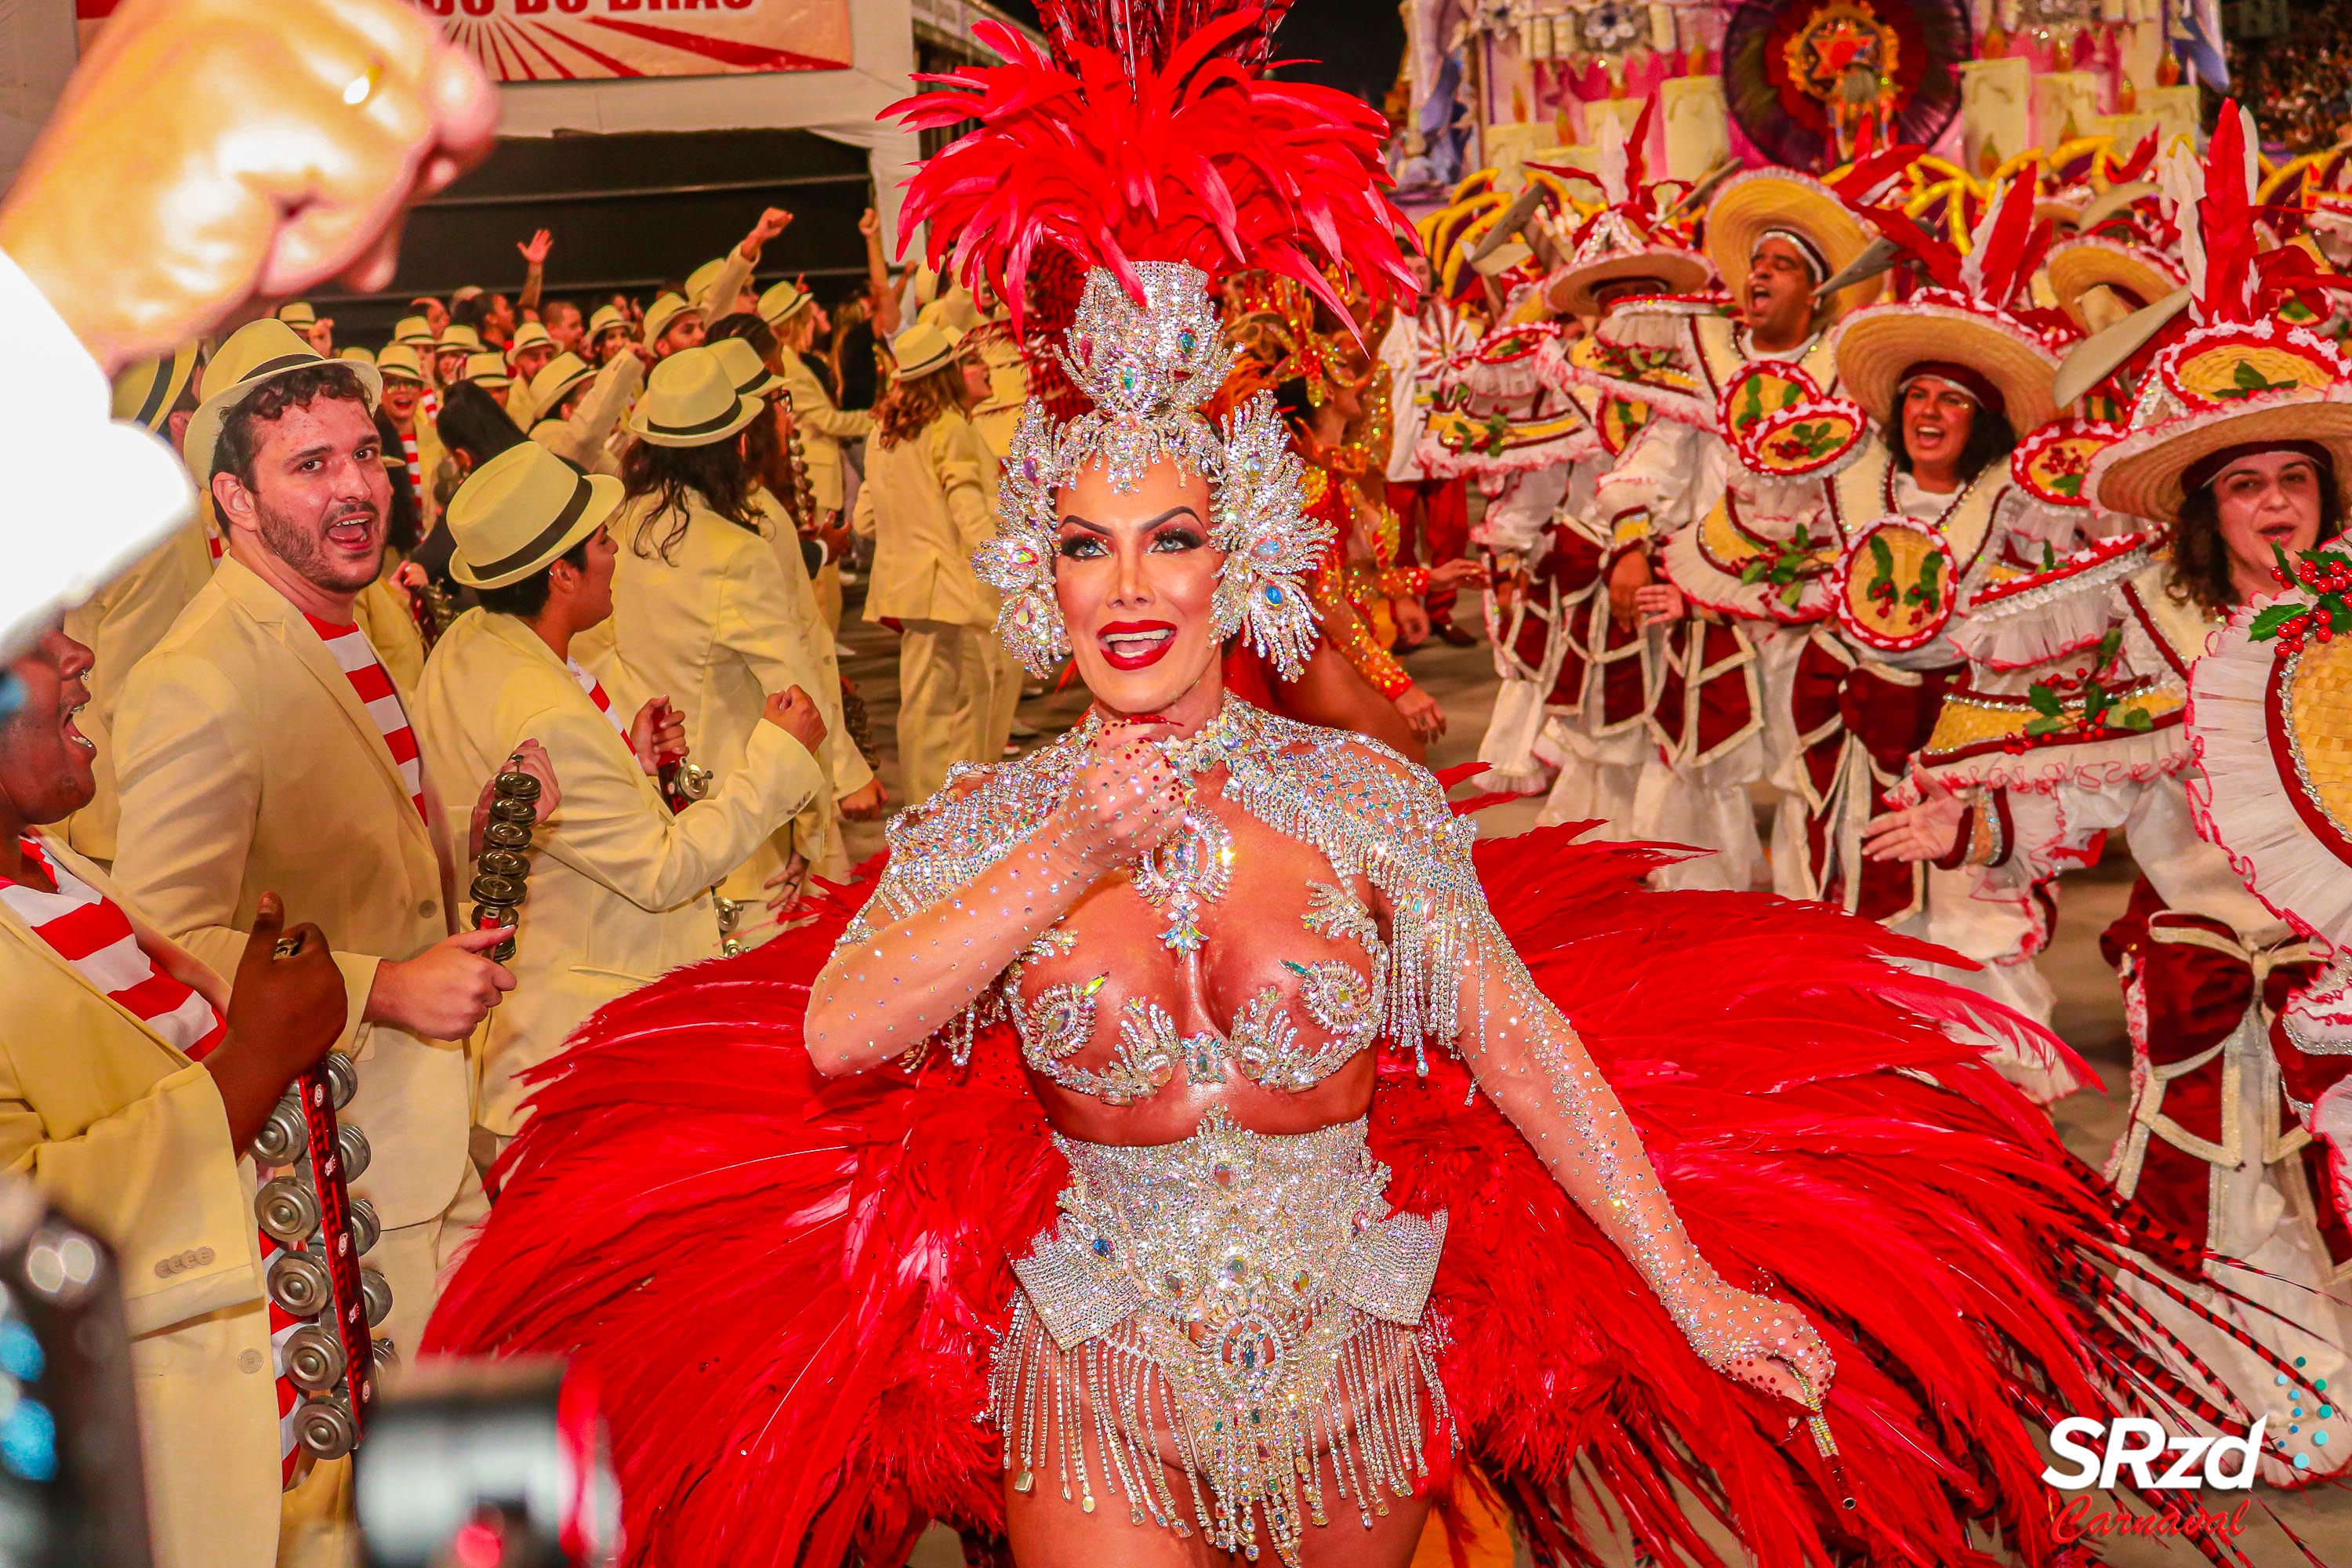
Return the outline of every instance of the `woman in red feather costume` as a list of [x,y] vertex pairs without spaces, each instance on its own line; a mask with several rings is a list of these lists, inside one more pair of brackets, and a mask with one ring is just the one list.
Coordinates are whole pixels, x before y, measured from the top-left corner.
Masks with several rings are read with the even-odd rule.
[[1713,1563],[1694,1512],[1715,1517],[1758,1563],[1978,1563],[1968,1526],[1988,1521],[2031,1563],[2063,1557],[2039,1483],[2034,1423],[2197,1400],[2114,1327],[2122,1229],[2029,1106],[1941,1026],[1983,1003],[1892,965],[1923,951],[1842,915],[1742,895],[1644,891],[1663,852],[1542,835],[1478,846],[1430,776],[1362,738],[1279,719],[1223,691],[1219,647],[1238,636],[1287,671],[1317,637],[1301,584],[1328,542],[1271,399],[1255,398],[1221,429],[1198,416],[1228,363],[1203,268],[1269,267],[1321,291],[1327,260],[1377,291],[1401,276],[1371,117],[1337,95],[1260,80],[1267,16],[1180,17],[1122,3],[1119,26],[1048,8],[1058,61],[989,28],[1006,67],[960,72],[905,108],[913,125],[982,121],[917,176],[910,206],[1002,289],[1049,242],[1092,263],[1066,359],[1095,409],[1063,426],[1033,406],[1005,467],[1002,531],[980,563],[1006,595],[1000,631],[1034,666],[1070,650],[1097,702],[1083,726],[1029,759],[961,773],[895,824],[879,883],[750,954],[676,974],[601,1011],[547,1072],[490,1222],[445,1295],[428,1350],[566,1352],[604,1386],[635,1562],[691,1567],[900,1563],[930,1520],[1006,1533],[1019,1563],[1403,1564],[1454,1464],[1475,1461],[1547,1561],[1587,1556],[1570,1467],[1599,1482],[1652,1553]]

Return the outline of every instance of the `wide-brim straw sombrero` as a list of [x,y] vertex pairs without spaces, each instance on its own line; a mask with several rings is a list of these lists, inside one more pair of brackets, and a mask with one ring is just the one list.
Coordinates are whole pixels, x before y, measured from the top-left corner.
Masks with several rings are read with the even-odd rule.
[[[1804,237],[1827,265],[1822,282],[1842,272],[1868,248],[1874,237],[1862,220],[1823,184],[1785,169],[1765,168],[1734,176],[1717,189],[1707,211],[1704,243],[1706,256],[1726,285],[1737,292],[1748,272],[1757,245],[1769,230],[1786,229]],[[1830,303],[1832,316],[1843,316],[1869,303],[1881,288],[1881,279],[1874,278],[1840,290]]]
[[1706,258],[1691,251],[1661,247],[1621,252],[1570,268],[1555,279],[1549,288],[1549,301],[1557,310],[1583,317],[1599,316],[1601,307],[1594,298],[1595,290],[1611,283],[1629,279],[1655,279],[1660,286],[1654,292],[1672,295],[1689,294],[1705,288],[1711,272]]
[[2103,286],[2118,290],[2130,309],[2137,310],[2171,294],[2184,280],[2179,270],[2156,253],[2105,237],[2084,237],[2064,243],[2052,249],[2046,262],[2051,288],[2061,309],[2079,326],[2090,329],[2082,306],[2083,298],[2092,288]]
[[2300,387],[2193,413],[2129,434],[2095,456],[2089,468],[2084,490],[2102,510],[2167,523],[2177,521],[2185,498],[2184,475],[2203,459],[2234,447],[2307,443],[2321,446],[2331,457],[2338,500],[2352,510],[2352,404],[2339,387]]
[[2056,355],[2024,328],[1977,310],[1916,300],[1869,307],[1848,318],[1839,328],[1832,342],[1841,392],[1859,403],[1884,427],[1894,416],[1897,392],[1913,367],[1938,361],[1958,364],[1980,374],[2001,394],[2004,415],[2016,433],[2026,434],[2055,417],[2059,410],[2052,388],[2059,363]]

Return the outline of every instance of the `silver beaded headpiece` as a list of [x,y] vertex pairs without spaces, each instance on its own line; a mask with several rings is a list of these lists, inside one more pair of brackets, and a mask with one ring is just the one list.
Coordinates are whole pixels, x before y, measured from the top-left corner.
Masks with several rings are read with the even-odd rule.
[[1214,603],[1214,626],[1220,641],[1239,631],[1289,679],[1298,676],[1316,643],[1316,617],[1302,582],[1333,536],[1329,526],[1305,514],[1304,464],[1290,447],[1286,428],[1269,392],[1253,394],[1222,433],[1198,410],[1223,384],[1233,358],[1202,271],[1183,263],[1139,262],[1134,268],[1146,299],[1139,305],[1108,269],[1093,268],[1058,358],[1094,407],[1076,418],[1058,425],[1036,399],[1030,402],[1003,466],[999,534],[974,555],[975,570],[1003,594],[998,633],[1033,672],[1048,674],[1070,646],[1055,592],[1058,526],[1055,494],[1092,464],[1104,464],[1114,490],[1132,491],[1155,460],[1206,479],[1212,496],[1211,542],[1225,554]]

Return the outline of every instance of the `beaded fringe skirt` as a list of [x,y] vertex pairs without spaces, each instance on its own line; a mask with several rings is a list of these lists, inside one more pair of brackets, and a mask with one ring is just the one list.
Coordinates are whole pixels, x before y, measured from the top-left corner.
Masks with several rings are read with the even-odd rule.
[[1240,1130],[1219,1109],[1194,1135],[1173,1144],[1130,1148],[1055,1139],[1072,1170],[1057,1229],[1040,1236],[1015,1270],[1022,1287],[993,1367],[993,1407],[1015,1489],[1031,1490],[1043,1475],[1090,1513],[1101,1489],[1124,1500],[1130,1515],[1256,1558],[1260,1528],[1284,1563],[1296,1563],[1302,1530],[1328,1521],[1326,1479],[1368,1525],[1425,1477],[1424,1445],[1433,1433],[1452,1441],[1430,1331],[1421,1322],[1444,1237],[1444,1217],[1391,1214],[1383,1196],[1389,1172],[1369,1153],[1363,1119],[1293,1136]]

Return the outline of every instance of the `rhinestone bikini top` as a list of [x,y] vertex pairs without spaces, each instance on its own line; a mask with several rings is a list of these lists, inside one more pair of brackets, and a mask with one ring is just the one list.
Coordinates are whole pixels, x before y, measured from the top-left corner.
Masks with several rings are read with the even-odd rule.
[[[1122,1006],[1111,1063],[1097,1070],[1068,1062],[1094,1036],[1099,978],[1055,986],[1024,1000],[1019,985],[1027,968],[1075,942],[1066,931],[1050,930],[941,1033],[954,1060],[967,1059],[977,1027],[1008,1018],[1031,1068],[1066,1089],[1121,1104],[1143,1098],[1181,1074],[1190,1082],[1217,1081],[1229,1066],[1252,1081],[1286,1090],[1310,1088],[1383,1035],[1422,1054],[1428,1039],[1453,1040],[1462,967],[1477,946],[1504,941],[1487,911],[1468,855],[1475,829],[1451,811],[1431,775],[1363,736],[1281,719],[1230,695],[1216,718],[1194,735],[1163,743],[1171,763],[1187,779],[1223,766],[1223,798],[1270,827],[1324,854],[1338,879],[1309,883],[1305,929],[1362,948],[1369,969],[1337,960],[1285,965],[1297,975],[1297,1000],[1330,1037],[1318,1046],[1301,1041],[1280,988],[1265,986],[1243,1005],[1226,1033],[1181,1034],[1167,1011],[1145,998]],[[1084,723],[1033,755],[997,766],[958,765],[940,795],[890,822],[888,862],[874,896],[839,940],[845,945],[953,895],[1027,838],[1059,805],[1103,725],[1091,712]],[[1231,869],[1230,836],[1207,810],[1188,809],[1177,834],[1132,874],[1138,891],[1169,920],[1160,942],[1176,952],[1200,945],[1199,907],[1223,896]],[[1391,906],[1388,938],[1347,883],[1365,877]]]

